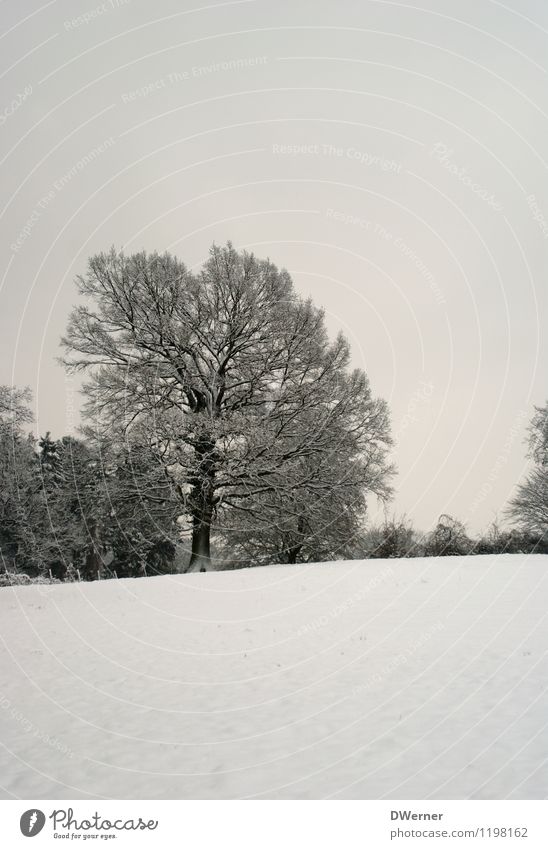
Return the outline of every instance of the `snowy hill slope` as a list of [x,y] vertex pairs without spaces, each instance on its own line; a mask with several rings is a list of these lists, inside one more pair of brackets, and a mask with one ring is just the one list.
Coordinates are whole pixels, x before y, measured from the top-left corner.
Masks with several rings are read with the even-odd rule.
[[548,557],[506,556],[338,563],[55,586],[0,589],[0,794],[7,798],[253,798],[542,798],[548,795],[547,597]]

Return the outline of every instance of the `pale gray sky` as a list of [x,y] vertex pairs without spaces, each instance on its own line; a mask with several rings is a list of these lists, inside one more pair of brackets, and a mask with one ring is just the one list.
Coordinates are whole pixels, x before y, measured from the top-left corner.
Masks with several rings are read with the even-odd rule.
[[77,386],[54,360],[75,292],[73,281],[91,253],[109,248],[172,250],[189,265],[201,265],[213,240],[247,247],[289,269],[299,291],[325,306],[333,333],[341,327],[352,342],[355,363],[366,369],[375,393],[389,400],[397,443],[394,453],[399,470],[395,508],[428,530],[442,511],[457,515],[472,531],[486,525],[503,508],[526,466],[523,435],[534,406],[547,398],[546,346],[548,230],[548,6],[541,1],[425,0],[419,5],[381,0],[189,2],[130,0],[0,3],[1,332],[1,383],[29,384],[35,391],[37,430],[59,436],[77,426]]

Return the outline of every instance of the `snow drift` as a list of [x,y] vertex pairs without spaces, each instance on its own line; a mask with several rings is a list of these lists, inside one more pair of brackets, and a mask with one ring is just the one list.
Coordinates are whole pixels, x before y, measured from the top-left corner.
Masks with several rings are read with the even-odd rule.
[[0,590],[0,771],[3,797],[29,798],[543,798],[548,795],[547,672],[547,557],[503,554],[499,556],[333,563],[54,586],[14,587]]

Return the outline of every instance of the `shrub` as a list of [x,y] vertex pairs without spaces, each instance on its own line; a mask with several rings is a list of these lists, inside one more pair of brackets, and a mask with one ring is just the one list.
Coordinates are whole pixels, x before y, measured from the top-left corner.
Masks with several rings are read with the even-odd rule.
[[12,572],[7,572],[0,573],[0,588],[17,585],[31,585],[38,584],[42,585],[47,584],[58,584],[62,582],[54,578],[47,578],[43,576],[30,576],[26,573]]

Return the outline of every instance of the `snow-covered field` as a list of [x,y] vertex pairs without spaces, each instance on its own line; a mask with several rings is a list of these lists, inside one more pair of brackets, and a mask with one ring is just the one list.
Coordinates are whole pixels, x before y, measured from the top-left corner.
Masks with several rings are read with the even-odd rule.
[[0,793],[7,798],[381,798],[543,798],[548,796],[548,666],[547,661],[548,557],[508,556],[338,563],[56,586],[0,589]]

